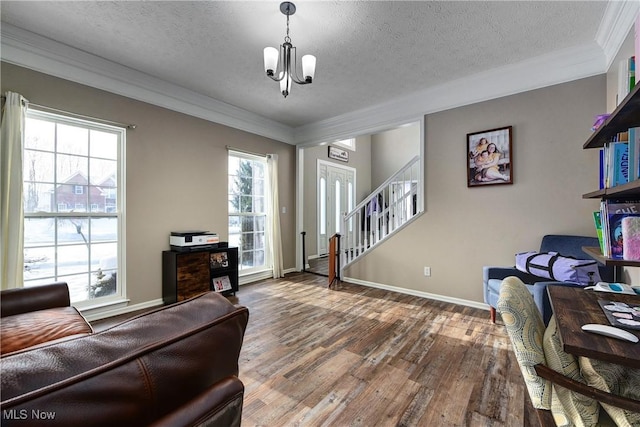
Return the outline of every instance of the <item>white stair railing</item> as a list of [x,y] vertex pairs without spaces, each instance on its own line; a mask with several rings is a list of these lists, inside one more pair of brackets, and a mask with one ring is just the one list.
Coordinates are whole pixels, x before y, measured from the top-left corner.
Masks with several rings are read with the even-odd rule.
[[340,270],[354,262],[361,256],[405,224],[417,213],[417,197],[419,185],[421,181],[419,156],[415,156],[403,167],[389,178],[367,197],[362,201],[350,212],[345,215],[341,229],[341,255]]

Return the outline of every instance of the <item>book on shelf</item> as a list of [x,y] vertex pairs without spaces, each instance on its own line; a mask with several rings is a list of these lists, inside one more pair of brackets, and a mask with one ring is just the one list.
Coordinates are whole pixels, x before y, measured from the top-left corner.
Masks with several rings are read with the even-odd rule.
[[631,91],[635,85],[635,56],[620,60],[618,67],[618,81],[617,104],[620,104]]
[[635,56],[633,56],[628,59],[628,79],[629,77],[628,86],[629,92],[631,92],[632,91],[634,87],[636,82],[635,71]]
[[629,161],[628,142],[620,142],[624,139],[619,139],[619,142],[614,144],[612,171],[612,186],[618,186],[629,182],[628,173]]
[[623,255],[623,260],[640,261],[640,216],[633,216],[631,217],[626,217],[622,219],[622,223]]
[[605,188],[606,187],[605,182],[605,156],[604,158],[605,151],[602,147],[599,151],[599,187],[597,187],[601,190]]
[[634,181],[640,177],[640,126],[635,128],[630,128],[628,131],[629,157],[629,182]]
[[601,174],[604,178],[604,188],[609,188],[629,182],[629,154],[628,131],[618,133],[612,140],[612,141],[604,145],[602,158],[603,170]]
[[622,228],[622,222],[624,218],[631,217],[640,217],[640,201],[636,200],[632,201],[602,200],[600,214],[603,233],[603,244],[604,248],[603,253],[606,257],[614,259],[623,259],[624,243]]
[[594,224],[596,229],[596,233],[598,238],[601,253],[605,253],[603,234],[602,224],[600,211],[594,211],[593,214]]

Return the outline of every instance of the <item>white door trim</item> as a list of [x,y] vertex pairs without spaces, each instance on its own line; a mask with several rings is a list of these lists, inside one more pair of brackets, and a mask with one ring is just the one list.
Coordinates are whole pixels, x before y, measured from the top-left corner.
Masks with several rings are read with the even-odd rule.
[[[356,202],[357,174],[357,169],[355,168],[328,161],[317,159],[316,172],[316,204],[317,208],[316,217],[316,254],[320,254],[322,252],[320,235],[321,223],[320,225],[321,216],[319,212],[320,210],[320,181],[321,169],[323,166],[343,170],[347,174],[352,174],[353,178],[353,194],[352,194],[354,206],[358,203]],[[327,179],[327,191],[329,183]]]

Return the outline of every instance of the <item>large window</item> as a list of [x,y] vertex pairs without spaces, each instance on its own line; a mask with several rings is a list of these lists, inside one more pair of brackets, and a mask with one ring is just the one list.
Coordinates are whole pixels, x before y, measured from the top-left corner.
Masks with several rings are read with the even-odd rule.
[[239,248],[239,265],[240,271],[245,273],[263,270],[271,268],[267,247],[267,240],[265,236],[265,228],[267,221],[266,199],[267,195],[266,174],[267,168],[266,159],[230,151],[228,160],[229,216],[229,244]]
[[97,299],[104,301],[119,299],[123,293],[122,287],[121,248],[123,232],[122,204],[122,156],[125,138],[125,129],[38,111],[30,110],[26,114],[23,166],[24,233],[24,286],[31,286],[61,281],[68,282],[72,302],[76,305],[91,305]]

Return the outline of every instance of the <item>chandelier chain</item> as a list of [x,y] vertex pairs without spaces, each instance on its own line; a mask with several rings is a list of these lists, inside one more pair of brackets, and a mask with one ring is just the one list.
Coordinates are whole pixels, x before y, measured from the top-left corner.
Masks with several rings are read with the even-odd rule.
[[290,43],[291,41],[289,34],[289,17],[290,15],[288,13],[286,14],[287,18],[286,31],[286,35],[284,39],[286,41],[284,42]]

